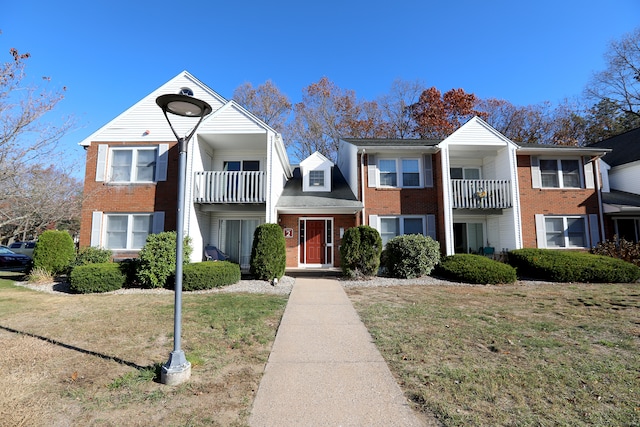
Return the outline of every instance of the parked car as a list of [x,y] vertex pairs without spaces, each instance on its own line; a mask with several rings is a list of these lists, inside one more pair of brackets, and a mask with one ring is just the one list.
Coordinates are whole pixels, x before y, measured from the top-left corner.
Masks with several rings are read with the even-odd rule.
[[36,243],[36,241],[25,241],[21,242],[20,241],[12,243],[8,246],[10,250],[16,253],[26,255],[33,258],[33,254]]
[[0,249],[0,270],[9,271],[23,271],[27,270],[31,263],[32,259],[31,257],[23,254],[19,254],[14,252],[6,247],[2,246]]

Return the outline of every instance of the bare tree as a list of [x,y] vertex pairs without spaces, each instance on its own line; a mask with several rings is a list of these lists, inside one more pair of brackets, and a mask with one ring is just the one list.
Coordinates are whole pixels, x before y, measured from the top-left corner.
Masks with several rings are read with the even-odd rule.
[[18,171],[11,181],[11,189],[6,188],[8,182],[0,183],[0,191],[9,190],[4,193],[9,195],[0,202],[0,241],[32,239],[47,229],[57,226],[62,223],[67,224],[72,234],[78,230],[74,228],[80,217],[82,183],[67,173],[52,166],[44,168],[39,165],[35,165]]
[[607,100],[617,107],[620,113],[640,117],[640,27],[623,36],[621,40],[611,42],[608,50],[604,56],[607,65],[605,70],[595,73],[585,90],[587,98],[597,103],[603,100]]
[[267,80],[265,83],[254,88],[252,84],[247,82],[236,88],[233,95],[233,99],[245,108],[250,111],[278,132],[282,132],[292,108],[292,104],[287,96],[281,93],[275,84],[271,80]]
[[408,81],[397,79],[392,83],[389,94],[382,96],[377,100],[383,115],[383,119],[387,124],[387,133],[384,137],[395,138],[408,138],[417,136],[414,132],[416,126],[410,113],[410,106],[415,104],[419,101],[421,93],[426,89],[424,83],[418,80],[412,81]]

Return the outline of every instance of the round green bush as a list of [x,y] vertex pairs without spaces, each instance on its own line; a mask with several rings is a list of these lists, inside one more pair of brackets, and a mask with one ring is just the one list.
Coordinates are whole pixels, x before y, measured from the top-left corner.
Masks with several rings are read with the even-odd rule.
[[206,262],[194,263],[186,265],[183,270],[183,290],[188,291],[210,289],[238,283],[241,278],[241,273],[239,265],[228,261],[204,261]]
[[[137,265],[137,281],[140,286],[146,288],[154,288],[165,287],[171,284],[170,279],[175,276],[176,262],[176,231],[172,231],[148,235],[144,246],[139,253]],[[183,266],[189,263],[191,251],[190,240],[186,237],[183,246]]]
[[85,247],[80,250],[76,256],[73,266],[76,267],[82,265],[98,263],[106,263],[111,261],[112,251],[108,249],[104,249],[93,247]]
[[378,269],[380,265],[380,258],[382,250],[382,240],[378,231],[370,226],[364,225],[347,229],[343,236],[340,249],[341,263],[341,267],[344,274],[349,277],[368,277],[377,275]]
[[278,224],[266,223],[257,227],[254,233],[250,263],[250,272],[256,279],[263,280],[271,280],[275,278],[279,279],[284,275],[286,266],[286,244],[282,228]]
[[384,261],[383,264],[387,269],[389,275],[398,278],[412,278],[421,277],[430,274],[433,269],[438,263],[440,259],[440,249],[439,244],[430,237],[418,234],[398,236],[388,241],[382,257]]
[[457,254],[443,258],[434,271],[435,274],[450,280],[467,283],[480,284],[501,284],[514,283],[517,279],[516,270],[511,266],[480,255],[466,254]]
[[98,293],[107,292],[120,289],[124,286],[126,278],[125,274],[121,270],[120,265],[112,262],[106,263],[98,263],[82,265],[75,267],[70,275],[70,288],[73,293]]
[[608,283],[623,283],[634,282],[640,278],[640,267],[623,260],[600,255],[596,255],[583,252],[542,249],[527,248],[510,251],[508,255],[509,264],[516,268],[520,277],[524,277],[557,282]]
[[68,271],[75,259],[76,254],[75,245],[68,231],[49,230],[41,234],[34,249],[33,258],[33,267],[43,269],[54,275],[68,272]]

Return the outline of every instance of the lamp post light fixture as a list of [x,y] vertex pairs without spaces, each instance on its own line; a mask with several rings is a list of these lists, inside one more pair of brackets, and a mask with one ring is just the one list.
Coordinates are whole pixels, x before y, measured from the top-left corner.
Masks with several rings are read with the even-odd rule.
[[[177,385],[187,380],[191,373],[191,364],[186,359],[184,352],[181,348],[181,327],[183,264],[184,216],[186,173],[186,160],[189,141],[204,118],[213,111],[211,107],[207,102],[182,94],[167,94],[159,96],[156,100],[157,105],[161,108],[166,119],[178,142],[179,153],[178,186],[176,225],[176,251],[174,321],[174,348],[170,354],[168,362],[162,367],[161,376],[161,383],[169,385]],[[167,112],[178,116],[199,118],[198,122],[186,137],[180,137],[176,132],[168,117]]]

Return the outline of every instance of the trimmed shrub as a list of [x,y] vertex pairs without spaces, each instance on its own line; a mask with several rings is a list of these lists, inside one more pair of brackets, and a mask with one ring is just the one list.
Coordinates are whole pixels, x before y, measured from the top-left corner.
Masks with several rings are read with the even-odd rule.
[[[140,252],[138,257],[137,268],[137,281],[141,287],[148,288],[171,287],[175,276],[176,260],[176,231],[171,231],[148,235],[144,246]],[[189,239],[185,237],[183,245],[183,266],[188,264],[192,250]]]
[[125,282],[125,275],[117,263],[109,262],[107,263],[96,263],[77,266],[71,273],[70,278],[70,288],[73,293],[99,293],[112,291],[122,288]]
[[54,275],[65,273],[68,271],[75,259],[76,254],[75,245],[68,231],[49,230],[41,234],[35,247],[33,257],[33,267],[43,269]]
[[239,265],[228,261],[204,261],[206,262],[193,263],[185,266],[183,272],[183,290],[188,291],[210,289],[238,283],[241,278],[241,273]]
[[468,283],[479,284],[502,284],[513,283],[517,280],[516,270],[511,266],[491,259],[484,256],[471,254],[457,254],[443,258],[434,271],[435,274],[450,280]]
[[516,268],[520,277],[528,277],[543,280],[558,282],[609,283],[622,283],[633,282],[640,278],[640,268],[632,264],[622,260],[609,257],[581,252],[530,248],[510,251],[508,255],[509,264]]
[[419,234],[397,236],[388,241],[382,257],[384,266],[386,267],[389,275],[398,278],[412,278],[421,277],[429,274],[438,263],[440,259],[440,249],[439,244],[430,237]]
[[111,261],[112,251],[108,249],[104,249],[93,247],[83,247],[78,253],[73,263],[73,267],[76,267],[82,265],[100,263],[106,263]]
[[250,263],[250,272],[257,280],[271,280],[275,278],[279,279],[284,275],[286,266],[286,244],[282,228],[278,224],[266,223],[257,227],[254,233]]
[[379,232],[375,229],[366,225],[362,225],[347,229],[344,233],[340,249],[341,261],[341,267],[345,275],[349,277],[369,277],[377,274],[380,263],[380,258],[382,250],[382,241]]

